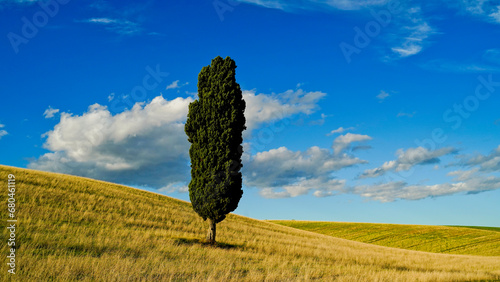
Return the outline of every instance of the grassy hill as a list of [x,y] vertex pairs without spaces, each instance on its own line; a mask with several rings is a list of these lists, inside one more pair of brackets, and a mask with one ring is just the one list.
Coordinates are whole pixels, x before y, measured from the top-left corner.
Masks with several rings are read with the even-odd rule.
[[[3,259],[0,277],[1,281],[48,281],[52,280],[115,281],[142,280],[146,281],[211,280],[235,281],[246,280],[304,280],[315,279],[345,281],[431,281],[500,280],[500,257],[470,256],[437,254],[389,248],[336,238],[230,214],[227,219],[218,225],[218,240],[221,244],[215,247],[201,243],[198,239],[205,236],[206,224],[193,212],[189,203],[152,193],[105,182],[71,176],[0,166],[0,180],[4,191],[3,202],[7,201],[7,176],[10,172],[16,176],[18,216],[17,244],[18,242],[16,275],[8,275],[6,262],[8,230],[2,226],[0,249]],[[0,214],[4,225],[7,217],[6,204],[1,204]]]
[[340,238],[378,245],[420,251],[455,254],[481,255],[486,256],[500,256],[500,228],[489,227],[437,226],[387,224],[355,223],[303,221],[286,220],[282,221],[271,221],[278,224]]

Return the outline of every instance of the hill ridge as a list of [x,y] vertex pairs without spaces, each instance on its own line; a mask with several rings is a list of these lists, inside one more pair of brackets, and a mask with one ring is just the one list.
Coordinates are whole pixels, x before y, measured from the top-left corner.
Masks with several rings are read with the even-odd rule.
[[[9,173],[15,174],[16,182],[19,225],[18,267],[15,278],[29,281],[50,280],[99,280],[103,281],[140,280],[222,280],[226,281],[299,280],[317,279],[347,281],[371,280],[388,281],[407,281],[500,280],[500,257],[482,257],[449,255],[425,253],[375,246],[301,231],[267,222],[231,214],[218,227],[219,247],[205,246],[199,239],[204,237],[207,225],[194,212],[188,203],[163,195],[117,184],[67,175],[4,166],[0,166],[0,181],[6,181]],[[3,254],[7,254],[7,244],[2,243],[0,249]],[[10,281],[11,277],[2,274],[1,281]],[[0,210],[1,218],[6,218],[6,208]],[[1,229],[3,238],[8,235],[6,227]],[[6,264],[2,264],[2,273],[7,273]]]

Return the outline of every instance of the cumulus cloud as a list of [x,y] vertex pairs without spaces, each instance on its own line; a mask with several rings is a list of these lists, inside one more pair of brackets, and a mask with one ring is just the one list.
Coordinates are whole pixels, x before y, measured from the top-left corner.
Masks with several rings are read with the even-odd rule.
[[327,134],[325,135],[330,136],[336,134],[340,134],[346,131],[354,130],[356,128],[352,127],[344,128],[345,127],[340,127],[338,128],[334,130],[333,130]]
[[53,109],[50,105],[45,111],[43,114],[46,119],[51,118],[52,118],[56,115],[55,114],[59,112],[59,109]]
[[277,94],[256,94],[255,90],[247,91],[243,91],[243,97],[246,102],[246,107],[245,111],[247,131],[249,133],[254,129],[265,123],[288,118],[293,115],[302,113],[308,115],[313,113],[319,108],[318,104],[319,100],[326,96],[326,93],[318,91],[312,92],[306,92],[301,89],[296,90],[289,90],[283,93]]
[[346,149],[350,147],[351,143],[372,140],[372,137],[365,135],[347,133],[347,134],[337,137],[333,142],[332,148],[333,148],[335,154],[339,154]]
[[[192,97],[167,100],[160,95],[148,103],[137,103],[130,109],[113,115],[106,106],[96,104],[89,106],[88,110],[80,116],[64,112],[60,113],[60,121],[53,129],[42,136],[47,138],[43,147],[51,151],[30,162],[29,168],[72,174],[126,184],[162,188],[169,191],[175,188],[184,189],[189,178],[189,144],[184,132],[184,126],[187,116],[189,103],[193,101]],[[251,129],[270,121],[286,118],[298,113],[309,114],[315,111],[319,99],[326,94],[319,92],[305,92],[299,89],[275,95],[256,94],[252,91],[244,91],[244,98],[247,104],[245,115],[247,119],[247,126]],[[46,116],[54,115],[54,109],[46,110]]]
[[192,102],[192,98],[178,98],[168,101],[159,95],[149,103],[136,103],[133,108],[112,116],[107,107],[97,104],[91,105],[85,113],[80,116],[62,112],[60,122],[50,131],[44,134],[46,141],[44,147],[52,152],[43,155],[29,164],[30,168],[42,170],[60,172],[134,185],[144,185],[156,188],[160,188],[168,184],[182,182],[188,180],[188,154],[189,144],[184,132],[184,123],[187,116],[188,104]]
[[244,163],[245,186],[261,188],[260,193],[263,197],[272,198],[293,197],[306,194],[313,190],[313,195],[319,197],[330,196],[336,193],[342,192],[345,187],[345,180],[335,179],[331,174],[336,171],[359,164],[367,163],[367,161],[351,156],[345,153],[341,154],[335,154],[330,150],[314,146],[305,151],[292,151],[285,147],[257,153],[255,156],[248,156]]
[[405,171],[409,170],[416,165],[435,164],[440,162],[439,156],[440,157],[450,154],[456,153],[458,151],[456,149],[451,147],[447,147],[431,151],[425,148],[422,147],[410,148],[405,151],[403,149],[399,149],[395,154],[399,157],[395,160],[386,162],[381,166],[377,168],[365,170],[360,176],[360,178],[371,178],[381,176],[390,171]]

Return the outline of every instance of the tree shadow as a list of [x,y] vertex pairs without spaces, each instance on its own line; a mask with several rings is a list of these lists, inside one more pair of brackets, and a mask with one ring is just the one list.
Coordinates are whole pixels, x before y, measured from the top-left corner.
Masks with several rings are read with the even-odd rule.
[[181,245],[186,245],[188,246],[193,245],[197,245],[205,247],[209,247],[221,249],[232,249],[241,248],[242,246],[240,245],[232,244],[221,242],[214,242],[216,243],[209,242],[205,240],[194,238],[174,238],[174,244],[178,246]]

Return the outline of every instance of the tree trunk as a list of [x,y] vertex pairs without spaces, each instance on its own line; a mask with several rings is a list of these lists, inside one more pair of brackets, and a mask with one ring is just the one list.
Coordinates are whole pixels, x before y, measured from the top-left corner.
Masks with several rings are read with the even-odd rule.
[[216,224],[214,220],[210,219],[209,220],[209,227],[207,235],[207,238],[206,238],[209,243],[215,243],[216,241]]

